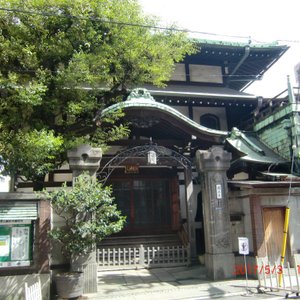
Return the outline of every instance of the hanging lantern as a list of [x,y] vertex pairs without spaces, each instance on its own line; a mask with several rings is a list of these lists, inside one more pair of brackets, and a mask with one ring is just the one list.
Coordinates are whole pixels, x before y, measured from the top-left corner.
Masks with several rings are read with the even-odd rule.
[[149,165],[156,165],[157,163],[157,155],[155,151],[151,150],[149,152],[148,150],[147,157],[147,161]]

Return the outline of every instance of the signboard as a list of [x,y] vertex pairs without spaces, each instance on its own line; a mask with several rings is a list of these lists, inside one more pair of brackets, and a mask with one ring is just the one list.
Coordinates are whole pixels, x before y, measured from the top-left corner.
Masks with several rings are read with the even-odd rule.
[[139,172],[139,166],[137,165],[125,165],[125,173],[128,174],[138,174]]
[[222,185],[219,183],[215,185],[216,193],[216,201],[215,208],[218,210],[222,210],[223,208],[223,198],[222,200],[223,196]]
[[239,254],[246,255],[250,254],[249,253],[249,242],[247,237],[238,237],[239,250]]
[[12,227],[12,232],[11,230],[12,235],[11,248],[11,259],[12,261],[21,260],[29,260],[29,237],[30,231],[28,225],[27,227],[21,226],[23,227]]
[[217,199],[222,199],[222,188],[221,184],[216,184],[216,195]]
[[0,267],[30,266],[30,261],[32,258],[32,224],[8,224],[2,225],[1,223],[0,228]]
[[148,164],[152,165],[156,165],[157,163],[157,156],[155,151],[151,150],[147,153],[147,160]]

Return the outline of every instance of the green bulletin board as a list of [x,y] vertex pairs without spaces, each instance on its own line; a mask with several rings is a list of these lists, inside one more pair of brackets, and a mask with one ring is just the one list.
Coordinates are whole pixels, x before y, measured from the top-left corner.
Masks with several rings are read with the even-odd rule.
[[32,234],[33,228],[31,223],[29,224],[0,224],[0,268],[3,267],[29,266],[32,259]]

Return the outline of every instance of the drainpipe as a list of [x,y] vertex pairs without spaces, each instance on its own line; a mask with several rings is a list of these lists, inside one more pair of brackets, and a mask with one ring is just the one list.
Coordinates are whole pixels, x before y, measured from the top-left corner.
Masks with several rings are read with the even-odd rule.
[[[293,156],[291,160],[294,158],[295,160],[295,169],[294,171],[298,174],[300,170],[300,139],[299,137],[300,133],[299,131],[300,121],[298,109],[298,102],[295,98],[293,88],[290,81],[290,77],[288,75],[287,78],[288,93],[289,105],[292,107],[291,112],[292,110],[291,117],[291,127],[292,143],[291,147],[292,147],[293,150],[291,151]],[[294,146],[295,149],[293,149]]]
[[227,87],[230,80],[230,76],[231,77],[237,72],[240,67],[248,57],[250,53],[250,45],[246,45],[248,46],[245,46],[245,51],[243,56],[236,66],[233,71],[229,74],[227,82]]
[[[297,102],[295,99],[293,89],[291,85],[289,76],[287,76],[287,80],[288,94],[289,103],[292,108],[291,124],[292,148],[291,167],[290,176],[291,174],[289,189],[287,204],[285,210],[285,215],[283,233],[282,246],[280,262],[281,269],[283,270],[286,252],[287,240],[288,229],[289,225],[290,213],[289,203],[291,195],[292,185],[292,178],[294,171],[294,166],[297,172],[299,172],[298,165],[299,167],[299,151],[298,128],[299,124],[298,107]],[[279,275],[279,287],[283,286],[282,285],[283,277],[282,272]],[[293,107],[295,104],[295,108]],[[293,111],[296,110],[296,112]],[[293,137],[294,134],[294,139]]]

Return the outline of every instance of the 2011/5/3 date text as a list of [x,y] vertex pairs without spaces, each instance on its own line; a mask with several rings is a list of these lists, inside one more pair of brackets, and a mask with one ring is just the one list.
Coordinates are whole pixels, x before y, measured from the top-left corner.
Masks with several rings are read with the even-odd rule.
[[[255,273],[261,274],[265,273],[266,275],[273,274],[281,274],[283,273],[283,269],[282,265],[260,265],[262,266],[247,264],[247,273],[250,274],[257,274]],[[245,275],[245,265],[237,265],[235,266],[234,275]],[[298,274],[300,274],[300,265],[297,265],[296,268]]]

